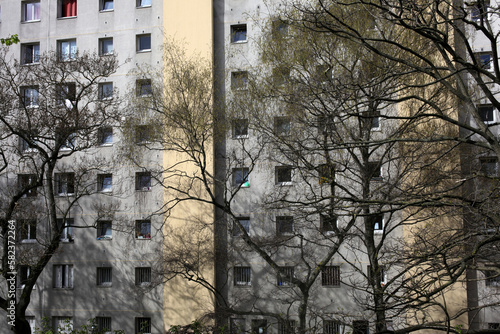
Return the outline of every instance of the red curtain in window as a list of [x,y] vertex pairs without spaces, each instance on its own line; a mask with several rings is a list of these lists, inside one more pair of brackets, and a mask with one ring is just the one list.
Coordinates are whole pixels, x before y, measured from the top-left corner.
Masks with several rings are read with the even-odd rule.
[[62,17],[69,17],[76,16],[77,14],[77,0],[63,0],[62,13]]

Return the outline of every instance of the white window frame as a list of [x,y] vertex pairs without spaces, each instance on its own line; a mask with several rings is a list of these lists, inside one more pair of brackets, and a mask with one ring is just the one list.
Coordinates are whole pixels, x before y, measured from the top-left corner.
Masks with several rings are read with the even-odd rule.
[[[41,8],[40,1],[34,0],[30,1],[22,1],[22,22],[37,22],[41,20]],[[28,14],[31,14],[32,19],[28,19]],[[36,17],[37,12],[38,13],[38,17],[36,19]]]
[[383,214],[376,214],[369,218],[372,219],[373,219],[373,233],[376,234],[383,234],[385,226],[385,222],[384,220],[385,218]]
[[59,58],[63,61],[71,61],[76,59],[77,53],[77,43],[76,39],[69,39],[67,40],[61,40],[57,41],[58,50]]
[[[152,48],[152,37],[150,33],[146,33],[144,34],[140,34],[136,35],[136,49],[137,53],[150,52],[151,52]],[[146,44],[143,47],[143,38],[145,38],[149,40],[149,49]]]
[[[492,105],[486,104],[482,104],[477,106],[477,111],[479,116],[484,124],[491,124],[495,123],[497,119],[496,110]],[[480,108],[481,109],[483,108],[491,108],[492,118],[492,120],[484,120],[481,116]]]
[[[22,243],[33,243],[37,241],[36,236],[37,238],[37,220],[35,219],[20,219],[15,222],[18,226],[19,231],[18,232],[18,240]],[[27,234],[25,238],[23,236],[23,229],[26,225],[27,230],[26,232]]]
[[26,43],[21,45],[21,61],[23,65],[38,64],[40,61],[40,43],[36,42],[38,43]]

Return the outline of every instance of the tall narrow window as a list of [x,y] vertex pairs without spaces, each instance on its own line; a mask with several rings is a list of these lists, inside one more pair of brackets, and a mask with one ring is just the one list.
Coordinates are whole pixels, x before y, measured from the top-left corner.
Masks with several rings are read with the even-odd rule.
[[382,234],[384,229],[384,218],[383,214],[376,214],[369,218],[371,221],[371,225],[373,226],[373,230],[375,234]]
[[147,191],[151,190],[151,173],[149,172],[140,172],[136,173],[136,190],[141,191]]
[[59,0],[59,13],[60,11],[59,17],[75,17],[77,14],[77,0]]
[[37,176],[34,174],[19,174],[18,177],[18,187],[19,191],[23,191],[25,192],[24,197],[36,197],[37,195],[37,188],[33,185],[37,182],[36,181]]
[[61,242],[70,242],[74,240],[73,230],[74,220],[73,218],[69,218],[63,219],[59,218],[61,219],[57,219],[57,225],[60,230],[62,230],[60,238]]
[[53,268],[54,282],[53,287],[56,288],[67,288],[65,289],[73,288],[73,265],[67,264],[63,264],[65,265],[54,265]]
[[112,239],[112,222],[110,221],[98,221],[97,224],[97,240],[107,240]]
[[139,239],[151,239],[151,221],[149,220],[137,220],[136,223],[136,238]]
[[24,107],[29,108],[35,108],[39,106],[39,95],[38,86],[31,86],[29,87],[21,87],[21,102]]
[[382,173],[381,162],[379,161],[374,161],[372,162],[368,162],[368,163],[367,167],[370,178],[373,181],[378,181],[382,180]]
[[20,288],[24,288],[25,285],[28,281],[29,277],[31,273],[31,267],[27,265],[20,265],[18,269],[18,274],[17,279],[18,279],[17,283],[17,287]]
[[17,220],[18,238],[19,242],[32,242],[36,241],[37,235],[37,223],[36,219],[20,219],[22,220]]
[[22,44],[21,47],[22,54],[21,55],[21,60],[22,64],[32,64],[39,63],[40,57],[40,44],[38,43],[31,43],[27,44]]
[[339,334],[341,333],[340,328],[340,323],[336,321],[330,320],[324,320],[323,323],[323,334]]
[[292,280],[294,276],[294,267],[288,266],[284,266],[286,267],[281,267],[281,271],[278,273],[277,280],[277,285],[280,286],[289,286],[293,285]]
[[40,1],[25,1],[27,2],[22,2],[22,8],[23,22],[37,21],[40,20]]

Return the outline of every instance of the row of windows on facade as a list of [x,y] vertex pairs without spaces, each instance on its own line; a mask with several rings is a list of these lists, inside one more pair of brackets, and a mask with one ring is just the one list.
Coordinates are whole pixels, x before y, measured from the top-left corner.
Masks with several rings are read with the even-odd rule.
[[[58,316],[56,317],[52,317],[52,325],[55,333],[64,334],[69,334],[73,333],[73,318],[64,316]],[[134,332],[136,334],[147,334],[151,333],[152,329],[151,317],[135,317],[134,320],[135,329]],[[112,317],[105,317],[99,316],[94,318],[94,324],[96,332],[101,333],[113,333],[112,321]],[[38,333],[36,330],[38,326],[37,325],[35,316],[27,316],[26,319],[28,321],[31,328],[31,333]]]
[[[36,242],[37,238],[37,219],[19,219],[17,222],[17,240],[23,243]],[[64,219],[57,219],[57,224],[61,232],[60,240],[63,242],[70,242],[74,241],[74,229],[73,231],[74,222],[74,218],[68,218]],[[97,240],[111,240],[113,237],[113,225],[112,221],[105,220],[101,220],[96,222],[96,236]],[[145,219],[135,221],[135,239],[151,239],[152,234],[151,231],[151,220]]]
[[[40,21],[42,17],[41,10],[41,0],[30,0],[21,2],[22,16],[22,22],[33,22]],[[58,18],[68,18],[77,16],[78,0],[58,0],[57,13]],[[99,11],[110,11],[114,10],[114,0],[99,0]],[[151,0],[136,0],[136,7],[140,8],[143,7],[151,7]]]
[[[76,189],[75,178],[75,173],[54,173],[54,184],[55,194],[59,196],[64,196],[73,195]],[[25,197],[35,197],[39,194],[35,185],[36,179],[36,175],[32,174],[18,174],[18,186],[20,190],[26,190]],[[135,191],[150,191],[152,187],[152,177],[150,172],[137,172],[135,176]],[[97,175],[97,192],[113,192],[113,175],[109,173]]]
[[[39,42],[33,42],[21,44],[21,63],[25,65],[35,64],[39,63],[41,54]],[[64,61],[68,61],[76,59],[77,53],[77,43],[76,39],[57,40],[57,50],[59,58]],[[113,55],[114,51],[112,36],[98,39],[98,51],[101,56]],[[144,52],[151,51],[151,34],[138,34],[136,37],[136,52]]]
[[[293,216],[275,216],[276,229],[276,233],[278,236],[285,235],[290,235],[295,232],[296,228]],[[335,233],[338,229],[338,220],[336,216],[332,216],[320,215],[320,231],[327,235]],[[232,233],[233,238],[242,236],[242,228],[248,235],[251,231],[251,222],[250,217],[238,217],[237,221],[233,222]],[[376,214],[370,217],[370,224],[375,234],[382,234],[384,227],[384,218],[383,214]]]

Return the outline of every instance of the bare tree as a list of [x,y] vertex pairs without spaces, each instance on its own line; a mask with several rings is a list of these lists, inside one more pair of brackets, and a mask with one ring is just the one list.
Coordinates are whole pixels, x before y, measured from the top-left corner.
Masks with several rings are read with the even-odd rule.
[[10,58],[6,49],[0,50],[0,103],[1,163],[0,182],[2,186],[0,214],[2,248],[2,295],[0,305],[7,315],[15,333],[30,333],[30,328],[25,316],[35,284],[44,269],[63,242],[71,242],[73,229],[95,225],[88,221],[86,226],[71,226],[72,214],[82,198],[96,192],[96,173],[110,161],[104,161],[89,150],[102,139],[102,129],[116,123],[119,119],[119,103],[117,99],[107,99],[98,83],[115,72],[118,66],[116,56],[100,57],[94,54],[72,54],[70,59],[63,59],[56,53],[43,54],[31,65],[24,65]]

